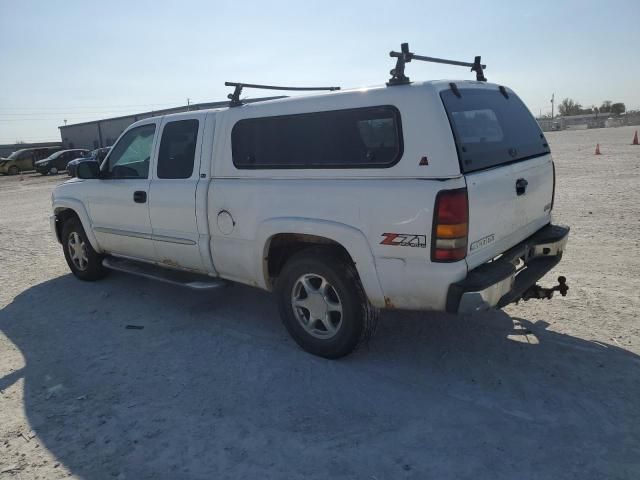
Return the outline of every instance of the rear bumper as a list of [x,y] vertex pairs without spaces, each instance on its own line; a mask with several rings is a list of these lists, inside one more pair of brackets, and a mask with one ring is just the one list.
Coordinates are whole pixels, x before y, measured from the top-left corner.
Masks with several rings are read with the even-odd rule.
[[453,284],[449,288],[447,297],[446,310],[452,313],[471,313],[495,307],[501,308],[520,299],[523,293],[560,262],[568,239],[570,227],[555,225],[547,225],[531,236],[502,254],[498,259],[484,264],[469,272],[464,280]]

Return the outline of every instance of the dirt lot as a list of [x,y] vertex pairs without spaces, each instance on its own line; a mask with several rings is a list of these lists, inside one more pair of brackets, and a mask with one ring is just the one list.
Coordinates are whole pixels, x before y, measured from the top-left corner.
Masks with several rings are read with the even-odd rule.
[[[547,284],[559,273],[569,277],[569,297],[510,306],[504,311],[464,318],[435,314],[393,312],[385,315],[377,335],[365,349],[340,362],[325,361],[300,352],[280,324],[273,298],[268,293],[236,285],[215,293],[193,292],[118,274],[93,284],[76,281],[68,272],[59,246],[48,233],[50,191],[63,177],[0,177],[0,478],[173,479],[249,478],[474,479],[640,479],[640,244],[640,147],[631,146],[632,128],[549,133],[557,165],[556,219],[572,226],[569,251]],[[144,325],[144,330],[125,330],[127,324]],[[604,155],[592,155],[597,141]]]

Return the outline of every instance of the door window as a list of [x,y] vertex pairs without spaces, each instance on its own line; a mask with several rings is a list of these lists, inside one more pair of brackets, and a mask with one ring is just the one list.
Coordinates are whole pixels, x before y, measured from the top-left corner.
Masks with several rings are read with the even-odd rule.
[[139,178],[144,179],[148,178],[149,165],[155,130],[155,124],[147,124],[129,130],[117,143],[113,148],[106,162],[103,166],[103,172],[107,178]]
[[199,124],[198,120],[181,120],[167,123],[163,130],[158,158],[157,175],[159,179],[181,179],[190,178],[193,172],[197,137]]

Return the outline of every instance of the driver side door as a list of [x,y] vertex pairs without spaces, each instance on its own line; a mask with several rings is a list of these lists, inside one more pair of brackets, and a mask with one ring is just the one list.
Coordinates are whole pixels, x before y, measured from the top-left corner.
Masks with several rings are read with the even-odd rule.
[[156,147],[157,121],[150,121],[130,129],[123,134],[111,150],[101,167],[101,179],[92,191],[87,194],[87,199],[93,230],[100,246],[106,252],[117,255],[146,260],[155,260],[155,250],[152,238],[148,199],[150,182],[149,174]]

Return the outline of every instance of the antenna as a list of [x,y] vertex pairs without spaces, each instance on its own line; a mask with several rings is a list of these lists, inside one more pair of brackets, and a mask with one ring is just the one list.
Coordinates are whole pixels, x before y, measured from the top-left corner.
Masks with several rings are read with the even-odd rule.
[[406,63],[416,60],[444,64],[459,66],[470,67],[472,72],[476,72],[476,80],[486,82],[487,80],[483,73],[487,66],[481,63],[481,56],[475,56],[473,63],[417,55],[409,51],[409,47],[408,43],[401,43],[401,52],[391,51],[389,55],[393,58],[397,58],[395,68],[390,71],[391,77],[387,84],[389,86],[409,84],[411,80],[404,73]]
[[340,87],[292,87],[274,86],[253,84],[233,82],[225,82],[225,86],[231,86],[235,87],[234,92],[226,96],[230,100],[229,107],[236,107],[242,105],[242,101],[239,98],[243,88],[251,88],[271,90],[292,91],[335,91],[340,90]]

